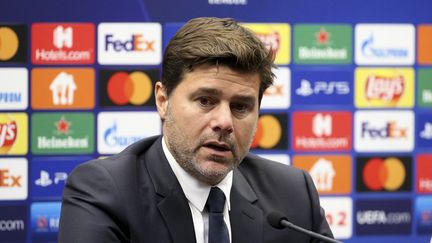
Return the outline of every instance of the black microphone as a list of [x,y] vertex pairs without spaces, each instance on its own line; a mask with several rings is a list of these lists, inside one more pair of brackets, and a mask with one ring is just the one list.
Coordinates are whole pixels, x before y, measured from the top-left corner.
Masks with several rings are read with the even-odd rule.
[[316,238],[322,240],[326,242],[337,243],[344,243],[333,239],[314,232],[303,228],[292,223],[288,221],[286,217],[280,212],[276,211],[272,211],[274,212],[270,212],[267,216],[267,219],[270,225],[278,229],[282,229],[287,227],[307,235],[311,237]]

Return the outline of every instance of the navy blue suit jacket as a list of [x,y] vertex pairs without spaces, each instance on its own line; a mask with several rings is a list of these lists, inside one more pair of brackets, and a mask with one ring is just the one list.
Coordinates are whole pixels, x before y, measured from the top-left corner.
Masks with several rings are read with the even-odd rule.
[[[152,243],[196,243],[192,218],[188,202],[162,150],[161,136],[142,140],[130,146],[120,153],[105,159],[94,160],[78,166],[70,175],[64,190],[60,221],[59,243],[112,243],[117,242]],[[333,236],[321,209],[317,192],[309,175],[301,170],[249,154],[234,171],[232,188],[230,217],[232,234],[232,243],[281,243],[291,242],[295,243],[318,242],[300,233],[287,229],[274,229],[267,223],[266,214],[272,209],[276,209],[284,213],[290,221],[302,227],[329,236]]]

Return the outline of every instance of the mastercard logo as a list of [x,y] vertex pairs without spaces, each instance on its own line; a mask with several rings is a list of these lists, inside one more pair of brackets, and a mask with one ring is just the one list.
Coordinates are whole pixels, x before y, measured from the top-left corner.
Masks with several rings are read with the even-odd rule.
[[261,115],[258,121],[257,130],[251,146],[251,148],[257,148],[268,149],[273,148],[278,145],[278,144],[282,138],[283,132],[283,128],[279,120],[275,116],[271,115]]
[[0,60],[4,61],[7,60],[11,59],[17,52],[19,44],[19,40],[17,35],[11,28],[7,27],[0,27]]
[[390,157],[385,159],[377,158],[373,158],[368,161],[364,167],[362,173],[362,178],[364,183],[370,190],[377,191],[384,190],[391,191],[395,191],[401,188],[406,179],[407,175],[405,167],[401,160],[394,157]]
[[117,72],[112,75],[109,79],[107,85],[107,93],[110,100],[117,105],[125,105],[129,103],[136,105],[141,105],[148,101],[151,96],[153,89],[151,78],[146,74],[142,72],[136,71],[131,73],[123,72]]

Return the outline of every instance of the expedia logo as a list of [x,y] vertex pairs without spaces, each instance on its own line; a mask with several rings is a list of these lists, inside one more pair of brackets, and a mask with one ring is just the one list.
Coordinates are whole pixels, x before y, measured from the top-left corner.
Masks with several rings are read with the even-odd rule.
[[361,192],[371,191],[374,192],[384,192],[407,191],[411,191],[412,186],[411,182],[412,174],[412,157],[359,157],[357,160],[357,190]]
[[99,84],[100,94],[99,98],[101,106],[149,106],[154,107],[154,98],[153,89],[155,80],[157,80],[159,76],[159,70],[131,71],[114,71],[102,70],[100,73],[100,80]]
[[258,123],[257,130],[253,141],[251,147],[253,149],[286,149],[288,145],[287,138],[287,121],[288,119],[286,114],[262,114],[259,118]]
[[16,62],[25,63],[26,61],[27,45],[25,44],[27,37],[27,27],[24,25],[0,25],[0,62]]

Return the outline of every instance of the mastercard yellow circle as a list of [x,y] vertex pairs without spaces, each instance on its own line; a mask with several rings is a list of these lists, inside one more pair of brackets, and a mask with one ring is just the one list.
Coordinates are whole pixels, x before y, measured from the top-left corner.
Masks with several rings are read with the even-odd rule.
[[268,149],[274,147],[280,141],[282,134],[282,128],[278,120],[274,116],[268,115],[264,115],[260,117],[260,122],[262,126],[263,132],[261,139],[259,140],[259,144],[261,148]]
[[129,76],[133,83],[133,92],[129,100],[131,104],[136,105],[140,105],[148,101],[152,93],[152,88],[153,90],[151,79],[145,73],[141,72],[132,72]]
[[388,172],[388,177],[384,184],[384,188],[385,188],[390,191],[394,191],[401,187],[401,186],[405,180],[406,174],[405,169],[402,163],[399,159],[392,157],[385,160],[384,165]]
[[15,32],[11,29],[7,27],[1,27],[0,30],[0,60],[7,60],[13,57],[16,53],[18,49],[19,41],[17,36]]

